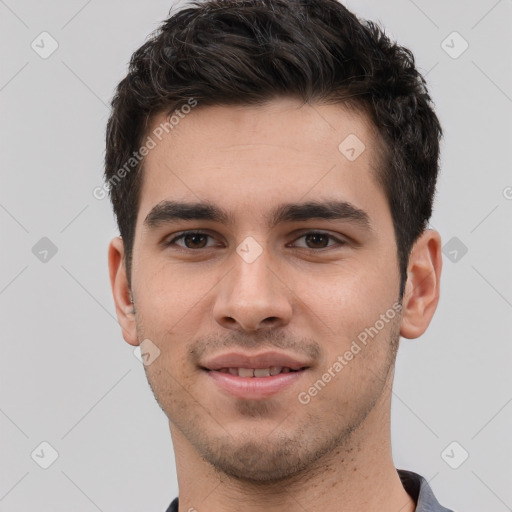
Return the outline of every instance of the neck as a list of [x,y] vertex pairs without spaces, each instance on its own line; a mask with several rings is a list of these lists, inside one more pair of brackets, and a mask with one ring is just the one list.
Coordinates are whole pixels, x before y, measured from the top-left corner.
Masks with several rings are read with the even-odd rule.
[[359,512],[363,510],[370,512],[413,512],[416,504],[403,488],[392,459],[390,437],[389,396],[384,404],[376,405],[359,429],[351,434],[350,438],[336,449],[320,458],[315,464],[302,473],[277,482],[267,483],[240,481],[218,471],[201,457],[180,431],[170,424],[175,452],[179,489],[180,511],[217,512],[239,511],[242,504],[244,511],[253,512],[264,510],[271,512],[282,512],[292,510],[301,510],[329,512]]

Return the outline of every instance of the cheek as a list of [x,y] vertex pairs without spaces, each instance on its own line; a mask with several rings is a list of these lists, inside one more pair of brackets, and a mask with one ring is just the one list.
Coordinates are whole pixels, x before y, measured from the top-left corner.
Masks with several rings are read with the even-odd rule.
[[185,417],[191,414],[195,414],[199,423],[202,421],[200,417],[202,411],[201,408],[197,408],[197,394],[193,390],[193,386],[195,377],[187,372],[177,371],[180,369],[169,353],[162,353],[162,355],[150,365],[145,367],[146,377],[156,399],[159,404],[166,413],[171,421],[177,421],[179,417]]
[[312,275],[303,274],[296,280],[294,291],[298,299],[299,307],[304,309],[305,314],[323,324],[327,337],[335,337],[341,341],[358,334],[364,328],[374,324],[381,314],[391,307],[395,298],[393,291],[397,284],[394,280],[395,276],[390,275],[389,268],[386,272],[375,264],[353,262],[342,266],[327,274],[316,273]]
[[307,280],[303,282],[304,313],[311,323],[305,327],[313,332],[325,351],[315,379],[330,379],[327,392],[318,393],[319,400],[333,400],[339,410],[352,411],[353,396],[359,396],[363,404],[369,401],[381,389],[392,359],[393,350],[392,344],[399,328],[399,321],[393,289],[397,284],[389,272],[386,273],[375,265],[373,269],[365,266],[366,272],[361,268],[339,273],[326,280],[315,280],[317,287],[307,286]]
[[173,331],[175,327],[179,329],[181,337],[187,325],[195,321],[209,295],[208,291],[212,289],[216,281],[211,272],[201,272],[197,269],[190,271],[165,261],[154,259],[151,264],[147,264],[145,268],[140,270],[138,276],[137,297],[140,305],[138,309],[144,315],[146,327],[152,326],[154,331],[162,332]]

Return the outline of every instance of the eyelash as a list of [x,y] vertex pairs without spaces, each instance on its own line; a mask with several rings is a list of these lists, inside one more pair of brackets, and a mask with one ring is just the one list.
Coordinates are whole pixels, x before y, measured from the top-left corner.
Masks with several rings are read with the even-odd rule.
[[[203,235],[208,237],[213,238],[213,236],[205,232],[191,230],[193,231],[186,231],[180,234],[169,241],[165,242],[165,246],[170,246],[174,245],[177,241],[183,239],[187,236],[194,235]],[[347,245],[347,242],[336,237],[328,233],[321,231],[310,231],[303,233],[293,241],[296,241],[308,235],[321,235],[326,236],[330,239],[338,243],[339,246]],[[333,247],[333,245],[328,245],[330,246],[314,249],[316,248],[299,247],[299,249],[305,249],[313,251],[320,251],[328,249]],[[193,249],[185,247],[177,246],[181,249],[185,251],[198,251],[210,248],[212,247],[208,247],[197,249]]]

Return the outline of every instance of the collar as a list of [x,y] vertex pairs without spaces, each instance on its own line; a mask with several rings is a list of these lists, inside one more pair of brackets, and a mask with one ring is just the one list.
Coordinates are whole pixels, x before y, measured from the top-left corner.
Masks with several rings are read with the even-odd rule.
[[399,476],[403,486],[406,491],[412,498],[416,504],[415,512],[454,512],[440,505],[433,492],[425,478],[411,471],[401,470],[397,470]]
[[[433,493],[433,492],[425,478],[411,471],[401,470],[397,470],[399,476],[403,486],[406,491],[412,498],[416,504],[415,512],[454,512],[440,505]],[[165,512],[178,512],[178,505],[179,501],[176,497]]]

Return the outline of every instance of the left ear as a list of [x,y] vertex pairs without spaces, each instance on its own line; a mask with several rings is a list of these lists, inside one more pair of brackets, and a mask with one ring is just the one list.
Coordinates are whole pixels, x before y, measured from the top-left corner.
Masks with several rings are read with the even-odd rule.
[[410,339],[418,338],[425,332],[433,316],[438,304],[440,292],[440,281],[442,266],[441,239],[440,235],[436,230],[427,229],[422,233],[413,246],[409,257],[408,274],[403,301],[403,311],[400,336]]

